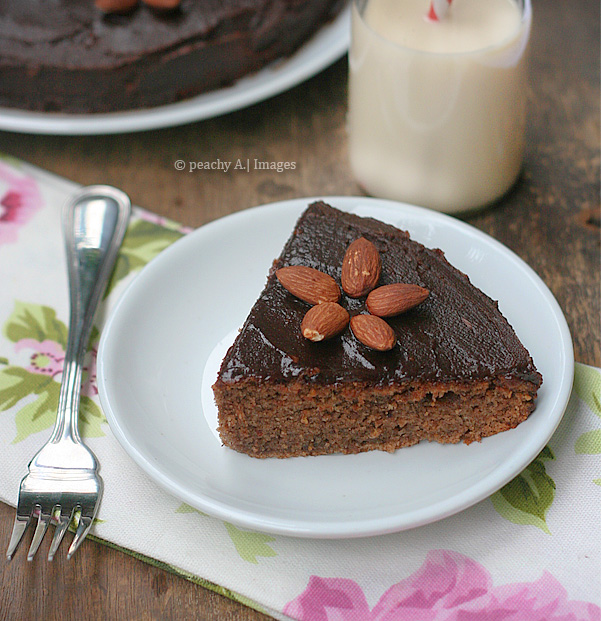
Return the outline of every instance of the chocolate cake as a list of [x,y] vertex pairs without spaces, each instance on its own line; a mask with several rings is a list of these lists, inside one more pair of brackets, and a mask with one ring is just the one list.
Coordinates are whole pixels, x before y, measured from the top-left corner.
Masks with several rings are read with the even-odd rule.
[[125,13],[105,13],[95,6],[93,0],[0,0],[0,106],[39,111],[58,111],[74,113],[104,112],[152,107],[173,102],[226,85],[276,59],[291,54],[311,35],[338,12],[342,5],[341,0],[184,0],[173,11],[158,10],[142,2]]
[[[224,359],[213,388],[218,410],[220,437],[226,446],[254,457],[283,457],[360,452],[377,449],[390,452],[425,440],[443,443],[470,443],[517,426],[534,410],[537,391],[542,381],[529,354],[493,300],[471,284],[468,277],[448,262],[441,250],[427,248],[411,239],[408,233],[374,219],[358,217],[319,202],[305,210],[270,273],[264,289]],[[382,265],[374,291],[386,292],[385,286],[401,282],[424,293],[414,307],[393,316],[375,318],[391,327],[397,342],[385,352],[366,346],[346,326],[326,340],[314,342],[302,335],[300,327],[310,308],[321,312],[328,304],[342,306],[350,317],[371,317],[365,295],[352,297],[343,292],[339,300],[302,300],[284,287],[278,278],[278,270],[294,265],[315,269],[340,283],[344,257],[350,245],[360,238],[376,248]]]

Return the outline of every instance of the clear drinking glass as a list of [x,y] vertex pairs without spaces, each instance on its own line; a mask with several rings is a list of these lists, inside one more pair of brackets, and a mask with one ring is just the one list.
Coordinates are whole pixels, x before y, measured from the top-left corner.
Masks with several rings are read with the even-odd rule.
[[[492,11],[500,0],[455,0],[444,20],[452,20],[443,26],[458,29],[454,37],[441,37],[440,22],[428,22],[426,15],[428,4],[422,0],[352,0],[352,37],[349,55],[349,110],[348,119],[350,162],[357,181],[371,195],[403,201],[450,213],[472,210],[492,203],[511,187],[520,173],[524,150],[528,85],[527,78],[527,51],[532,15],[531,0],[504,0],[514,12],[511,20],[486,13],[489,3]],[[461,30],[464,17],[479,40],[472,40]],[[405,4],[409,13],[395,21],[391,14]],[[413,28],[418,34],[398,33],[395,29]],[[483,25],[473,24],[482,17]],[[466,14],[470,7],[476,12]]]

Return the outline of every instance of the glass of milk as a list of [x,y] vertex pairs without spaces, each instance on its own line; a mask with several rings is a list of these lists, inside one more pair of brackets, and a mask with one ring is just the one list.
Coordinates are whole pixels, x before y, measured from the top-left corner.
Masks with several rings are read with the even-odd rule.
[[454,0],[444,18],[436,22],[427,17],[430,0],[354,0],[352,8],[352,40],[349,55],[349,111],[348,118],[350,163],[356,179],[368,194],[399,200],[450,213],[472,210],[492,203],[512,186],[519,174],[523,158],[528,87],[526,50],[529,37],[532,10],[530,0]]

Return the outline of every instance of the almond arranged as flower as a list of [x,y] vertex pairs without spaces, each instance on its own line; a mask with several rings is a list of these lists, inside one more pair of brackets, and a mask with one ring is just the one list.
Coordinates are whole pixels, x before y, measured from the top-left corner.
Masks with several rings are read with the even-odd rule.
[[393,348],[396,343],[396,335],[393,329],[382,319],[374,315],[360,314],[352,317],[350,321],[350,327],[355,337],[363,344],[370,348],[380,351],[387,351]]
[[328,339],[338,335],[346,328],[349,322],[349,314],[346,309],[334,302],[323,302],[312,307],[305,315],[301,324],[301,332],[304,337],[315,342]]
[[394,329],[381,318],[400,314],[422,303],[430,295],[428,290],[415,284],[399,283],[377,286],[382,268],[380,255],[376,247],[368,240],[362,237],[350,244],[344,256],[341,271],[342,288],[348,297],[357,298],[367,295],[365,304],[369,314],[360,314],[350,318],[348,311],[339,304],[341,292],[336,280],[327,274],[311,267],[299,265],[282,267],[275,271],[276,278],[288,292],[312,306],[305,315],[301,324],[301,334],[312,342],[326,340],[342,333],[350,322],[352,334],[365,346],[378,351],[388,351],[395,346],[397,340]]
[[340,289],[334,278],[316,269],[310,267],[297,265],[299,266],[288,266],[276,270],[276,276],[283,287],[296,297],[312,305],[319,304],[325,302],[338,302],[341,296]]
[[367,294],[376,287],[381,274],[381,259],[378,251],[374,244],[363,237],[361,237],[351,243],[346,252],[343,260],[341,272],[341,282],[344,292],[349,296],[353,298],[358,298]]
[[373,315],[381,317],[390,317],[405,312],[423,302],[428,297],[429,293],[428,289],[422,287],[414,284],[400,283],[385,285],[372,290],[367,297],[366,302],[367,310]]

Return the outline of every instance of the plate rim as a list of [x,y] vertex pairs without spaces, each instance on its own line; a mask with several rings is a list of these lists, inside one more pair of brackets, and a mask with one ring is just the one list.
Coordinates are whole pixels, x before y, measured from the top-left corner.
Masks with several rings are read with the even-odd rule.
[[[242,77],[229,86],[209,91],[179,102],[152,107],[104,113],[84,114],[52,112],[41,112],[0,106],[0,130],[21,133],[41,135],[106,135],[162,129],[209,119],[243,109],[285,92],[316,75],[344,56],[350,45],[350,3],[331,20],[318,30],[289,57],[276,59],[256,72]],[[326,40],[326,49],[315,54]]]
[[[372,536],[407,530],[438,521],[462,511],[490,496],[513,478],[533,461],[552,436],[562,419],[567,407],[572,388],[574,372],[574,360],[572,339],[566,319],[554,295],[534,270],[512,250],[486,233],[467,223],[446,214],[396,201],[358,196],[313,196],[277,201],[245,209],[213,220],[178,240],[145,266],[129,284],[117,301],[102,330],[97,359],[99,398],[111,430],[128,455],[158,484],[169,493],[196,508],[219,518],[250,529],[288,536],[333,539]],[[215,499],[206,497],[200,502],[198,496],[160,470],[132,444],[120,424],[118,414],[114,412],[104,382],[104,373],[106,342],[110,337],[112,325],[132,290],[143,285],[142,273],[151,273],[156,265],[173,252],[180,252],[185,245],[198,243],[195,238],[211,234],[213,229],[227,225],[234,219],[251,218],[259,211],[290,209],[298,215],[307,205],[316,200],[322,200],[346,211],[359,201],[367,206],[402,209],[420,217],[437,220],[483,241],[500,251],[526,274],[549,305],[561,339],[562,366],[561,381],[553,394],[554,398],[550,411],[554,414],[551,425],[544,426],[545,434],[535,434],[539,441],[529,450],[495,468],[487,476],[457,493],[435,503],[401,514],[405,519],[391,520],[390,516],[343,522],[320,522],[318,529],[314,523],[293,522],[226,505]],[[471,492],[463,502],[458,502],[456,498],[465,496],[467,491]],[[495,479],[495,485],[490,485],[490,478]]]

